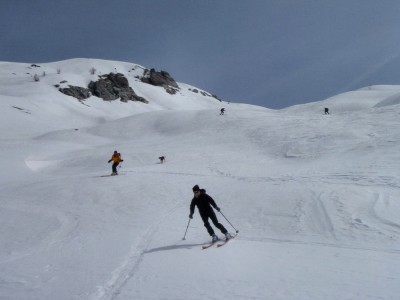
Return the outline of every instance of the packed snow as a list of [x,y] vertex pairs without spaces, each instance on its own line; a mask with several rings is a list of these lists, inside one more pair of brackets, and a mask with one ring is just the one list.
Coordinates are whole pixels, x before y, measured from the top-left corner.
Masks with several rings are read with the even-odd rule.
[[[221,299],[327,300],[346,299],[400,299],[400,183],[399,176],[400,130],[400,86],[373,86],[339,95],[322,101],[275,110],[250,105],[225,102],[193,91],[195,87],[179,82],[180,92],[171,96],[162,88],[143,83],[136,77],[143,74],[143,67],[130,63],[89,59],[75,59],[33,66],[25,63],[0,62],[1,150],[2,158],[0,216],[0,300],[36,300]],[[123,72],[136,93],[148,100],[148,104],[137,102],[105,101],[93,96],[83,101],[62,94],[54,86],[65,80],[72,85],[85,86],[100,74]],[[206,189],[221,209],[217,219],[232,233],[239,230],[237,238],[220,247],[201,248],[211,240],[197,211],[189,223],[189,209],[194,184]],[[118,176],[110,176],[112,165],[107,163],[116,149],[123,157]],[[161,164],[157,157],[166,156],[166,162]],[[227,108],[225,115],[218,114],[221,107]],[[323,114],[324,107],[329,107],[330,115]],[[90,68],[95,68],[98,74],[90,75]],[[41,80],[33,81],[34,74],[39,74]]]

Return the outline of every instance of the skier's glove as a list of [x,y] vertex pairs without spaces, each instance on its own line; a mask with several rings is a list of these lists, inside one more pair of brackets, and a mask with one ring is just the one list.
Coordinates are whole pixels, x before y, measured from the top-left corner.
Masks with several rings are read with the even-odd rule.
[[193,219],[193,215],[191,213],[189,216],[190,219]]
[[107,162],[110,163],[112,161],[110,160]]
[[220,212],[220,208],[218,207],[216,207],[216,209],[219,213]]

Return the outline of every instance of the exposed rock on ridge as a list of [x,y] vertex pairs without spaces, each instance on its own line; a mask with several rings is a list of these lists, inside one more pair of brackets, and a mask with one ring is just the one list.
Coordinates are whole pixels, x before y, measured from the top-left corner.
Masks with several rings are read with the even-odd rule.
[[148,101],[143,98],[138,96],[129,85],[128,81],[123,74],[119,73],[115,74],[111,73],[106,75],[101,76],[99,80],[95,82],[91,81],[88,86],[93,95],[101,98],[107,101],[115,100],[119,98],[124,102],[127,102],[128,100],[137,101],[148,103]]
[[145,98],[138,96],[130,86],[128,81],[123,74],[119,73],[115,74],[111,73],[105,75],[99,76],[101,78],[99,80],[90,82],[87,88],[69,85],[69,88],[59,88],[59,91],[69,96],[73,96],[79,100],[83,100],[89,98],[91,94],[100,98],[106,101],[110,101],[118,99],[126,103],[128,100],[135,101],[139,101],[145,103],[149,103]]
[[70,86],[67,88],[60,88],[59,91],[69,96],[71,96],[76,98],[79,100],[83,100],[89,98],[91,95],[90,90],[82,87],[68,85]]
[[153,68],[149,70],[145,70],[144,75],[141,79],[141,81],[155,86],[161,86],[165,88],[171,87],[179,89],[179,87],[175,80],[171,77],[169,73],[164,71],[157,72],[157,71]]

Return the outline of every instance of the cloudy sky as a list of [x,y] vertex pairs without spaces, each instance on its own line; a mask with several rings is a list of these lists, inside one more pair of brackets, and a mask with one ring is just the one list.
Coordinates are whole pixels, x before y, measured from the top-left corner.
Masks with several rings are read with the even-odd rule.
[[39,63],[57,61],[72,58],[96,58],[132,62],[151,68],[168,71],[177,81],[188,83],[210,92],[227,101],[256,104],[271,108],[280,108],[302,103],[321,100],[339,93],[374,84],[400,84],[400,1],[394,0],[175,0],[0,0],[0,61]]

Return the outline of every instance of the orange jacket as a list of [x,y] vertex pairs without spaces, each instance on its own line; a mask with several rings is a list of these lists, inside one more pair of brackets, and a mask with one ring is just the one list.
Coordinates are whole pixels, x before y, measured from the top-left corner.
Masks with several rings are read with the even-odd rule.
[[120,153],[116,153],[118,154],[113,154],[110,160],[111,161],[115,162],[113,163],[118,163],[122,161],[123,161],[121,157]]

